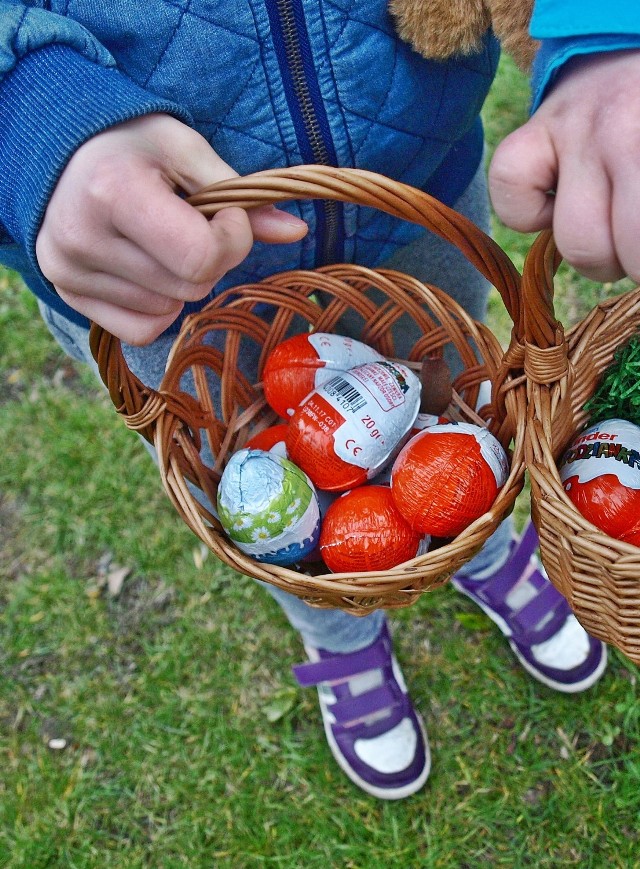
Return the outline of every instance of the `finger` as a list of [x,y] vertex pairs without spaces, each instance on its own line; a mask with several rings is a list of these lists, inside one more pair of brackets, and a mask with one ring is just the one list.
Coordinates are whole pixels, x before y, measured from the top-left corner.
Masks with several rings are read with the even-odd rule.
[[285,211],[270,205],[248,211],[252,231],[255,239],[267,243],[291,243],[301,239],[308,233],[308,225],[298,217]]
[[[172,134],[175,138],[171,152],[168,156],[168,178],[173,185],[188,194],[194,194],[210,184],[238,176],[237,172],[221,159],[205,138],[186,126],[172,124]],[[249,210],[249,219],[255,239],[263,242],[274,243],[288,243],[299,240],[308,233],[308,225],[298,217],[272,205]]]
[[[82,261],[58,258],[51,266],[44,256],[46,242],[42,244],[43,260],[48,270],[46,276],[56,285],[64,287],[69,291],[126,305],[126,295],[129,287],[140,293],[144,289],[149,297],[158,296],[165,299],[164,308],[168,310],[169,300],[197,301],[208,295],[212,289],[211,283],[195,284],[179,279],[146,253],[127,239],[107,237],[102,245],[94,244],[85,251]],[[154,304],[159,307],[156,313],[162,313],[160,300],[156,299]],[[117,293],[119,298],[111,298],[111,293]]]
[[157,316],[138,312],[98,299],[92,299],[57,288],[60,297],[71,307],[112,334],[129,344],[137,346],[142,346],[150,343],[166,330],[176,318],[179,312]]
[[512,229],[522,232],[535,232],[551,226],[554,207],[553,191],[557,185],[558,163],[554,147],[543,126],[530,121],[503,140],[495,150],[488,173],[490,195],[494,209],[500,220]]
[[611,189],[609,180],[602,166],[584,154],[577,154],[574,159],[563,161],[556,193],[553,220],[553,231],[558,250],[569,264],[587,278],[598,282],[618,280],[624,273],[617,256],[611,229]]
[[158,316],[179,313],[184,305],[184,301],[148,289],[133,282],[102,272],[74,272],[67,281],[54,281],[54,286],[59,290],[92,300],[99,300],[142,313]]
[[[253,236],[247,213],[239,208],[229,208],[219,213],[210,221],[174,193],[159,173],[147,177],[145,182],[131,192],[129,201],[123,197],[115,197],[112,204],[112,221],[115,229],[142,249],[178,278],[195,284],[208,283],[212,285],[224,274],[243,260],[253,245]],[[139,202],[138,207],[132,209],[130,200]]]
[[[617,257],[623,272],[635,281],[640,283],[640,214],[637,207],[640,195],[640,173],[636,170],[623,173],[617,172],[612,179],[612,192],[611,223],[613,238],[613,242]],[[636,162],[634,159],[628,166],[635,167]]]

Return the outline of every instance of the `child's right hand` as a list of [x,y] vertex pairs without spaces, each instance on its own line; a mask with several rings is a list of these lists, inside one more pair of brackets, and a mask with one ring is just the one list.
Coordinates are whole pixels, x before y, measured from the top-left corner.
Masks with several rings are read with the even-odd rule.
[[156,114],[125,122],[90,139],[76,151],[61,176],[48,205],[35,246],[41,271],[54,285],[61,298],[73,308],[128,343],[139,345],[150,343],[177,318],[185,302],[203,299],[222,276],[246,257],[255,239],[276,244],[297,241],[307,233],[306,223],[269,205],[248,213],[237,207],[226,208],[209,221],[176,193],[180,190],[190,195],[205,186],[238,174],[219,158],[203,137],[171,116]]

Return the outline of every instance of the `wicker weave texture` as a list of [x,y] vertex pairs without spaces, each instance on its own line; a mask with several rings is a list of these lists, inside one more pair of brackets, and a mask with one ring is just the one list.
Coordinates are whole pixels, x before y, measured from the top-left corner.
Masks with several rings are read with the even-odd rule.
[[[306,198],[335,199],[378,208],[421,225],[453,243],[499,291],[514,322],[513,343],[506,355],[488,327],[471,319],[444,291],[397,272],[344,265],[278,274],[260,283],[231,288],[186,321],[174,344],[163,380],[157,392],[144,385],[128,369],[118,340],[94,323],[91,332],[92,350],[112,400],[127,425],[156,445],[162,484],[181,518],[217,557],[236,570],[290,592],[315,606],[339,608],[361,616],[375,609],[409,606],[424,592],[438,587],[472,558],[513,507],[524,480],[524,424],[526,417],[526,386],[523,371],[524,350],[520,339],[524,327],[519,274],[503,250],[468,220],[420,191],[368,172],[314,166],[264,172],[212,186],[188,200],[206,216],[232,204],[250,208],[269,203]],[[441,355],[446,345],[455,346],[464,368],[456,379],[448,417],[487,425],[510,454],[511,472],[491,509],[458,536],[426,554],[382,573],[308,575],[297,570],[257,562],[240,552],[224,533],[209,504],[215,504],[218,481],[228,458],[258,432],[277,421],[274,413],[265,403],[260,378],[268,353],[293,330],[335,332],[346,314],[360,326],[355,337],[395,360],[394,326],[407,314],[420,326],[421,336],[403,362],[418,372],[425,357]],[[491,381],[491,402],[475,411],[482,382]],[[214,332],[224,334],[224,352],[213,348],[206,338]],[[257,372],[246,374],[242,360],[258,354]],[[211,399],[211,383],[216,382],[221,398],[219,416]],[[260,312],[266,302],[273,314],[268,323]]]
[[556,463],[571,439],[589,420],[583,406],[593,394],[619,346],[640,331],[640,287],[598,305],[578,324],[566,333],[553,312],[553,278],[560,261],[551,233],[540,234],[525,261],[522,284],[525,326],[525,368],[527,376],[528,421],[525,451],[526,463],[531,482],[532,516],[539,533],[542,560],[552,582],[567,599],[576,616],[590,634],[618,648],[636,663],[640,663],[640,548],[613,539],[594,526],[580,514],[568,498],[562,485]]

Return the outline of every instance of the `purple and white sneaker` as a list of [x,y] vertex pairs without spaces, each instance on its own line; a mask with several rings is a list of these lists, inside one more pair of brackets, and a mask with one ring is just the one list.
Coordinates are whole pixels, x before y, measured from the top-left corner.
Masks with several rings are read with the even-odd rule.
[[536,555],[539,536],[530,522],[521,537],[513,541],[511,552],[505,564],[488,577],[479,580],[458,574],[450,579],[454,587],[473,601],[493,620],[508,639],[509,645],[525,669],[543,684],[563,693],[576,693],[588,689],[603,675],[607,662],[606,644],[589,636],[572,613],[566,600],[552,585]]
[[340,767],[354,783],[367,793],[381,799],[395,800],[407,797],[419,790],[427,780],[430,770],[430,754],[427,736],[422,719],[414,709],[407,693],[406,686],[394,654],[386,623],[377,640],[369,646],[356,652],[339,654],[304,646],[310,661],[292,668],[301,687],[317,686],[320,705],[326,736],[332,753]]

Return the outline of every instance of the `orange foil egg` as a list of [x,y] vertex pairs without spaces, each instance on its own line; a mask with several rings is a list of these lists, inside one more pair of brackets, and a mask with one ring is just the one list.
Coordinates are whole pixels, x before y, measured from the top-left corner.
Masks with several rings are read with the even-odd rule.
[[401,364],[384,361],[365,364],[336,375],[307,396],[291,417],[287,434],[286,445],[289,458],[307,473],[317,487],[329,491],[345,491],[361,484],[374,477],[386,464],[399,443],[408,433],[417,415],[420,397],[420,382],[413,372]]
[[640,546],[640,427],[624,420],[611,419],[590,427],[575,438],[559,463],[559,472],[566,494],[582,515],[594,525],[612,538]]
[[412,529],[396,508],[390,490],[387,486],[370,485],[351,490],[344,494],[331,504],[323,521],[320,539],[320,553],[325,564],[333,572],[349,572],[382,571],[392,568],[416,556],[421,548],[425,549],[422,535]]
[[258,449],[266,451],[271,451],[275,449],[279,454],[286,456],[286,447],[285,443],[288,426],[285,422],[265,428],[247,441],[245,448],[252,449]]
[[391,489],[394,501],[400,512],[414,529],[438,537],[451,537],[460,533],[490,508],[508,475],[508,461],[505,451],[495,437],[484,427],[466,423],[447,423],[428,427],[414,437],[403,447],[392,468]]
[[262,378],[265,397],[269,405],[285,420],[309,393],[331,377],[337,371],[345,371],[370,361],[379,361],[384,358],[372,348],[352,338],[326,333],[317,332],[300,334],[287,339],[276,346],[268,356],[263,371]]

